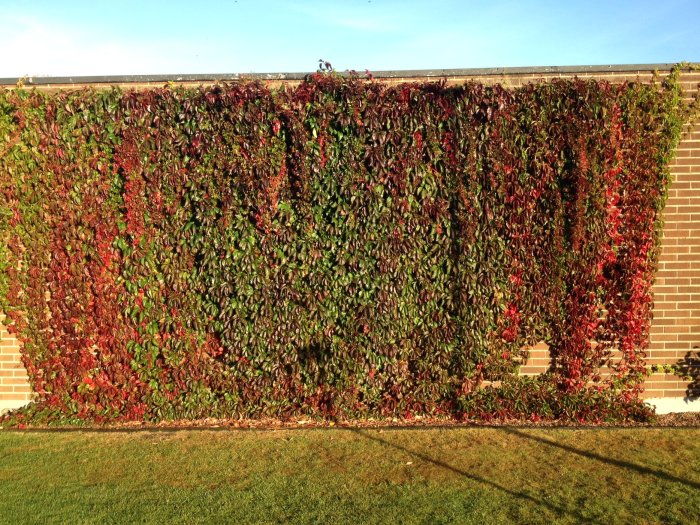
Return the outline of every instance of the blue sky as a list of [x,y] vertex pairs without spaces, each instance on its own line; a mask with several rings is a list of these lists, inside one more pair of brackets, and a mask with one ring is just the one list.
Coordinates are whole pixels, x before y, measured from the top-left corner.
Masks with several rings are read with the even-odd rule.
[[700,0],[568,1],[355,0],[335,1],[307,0],[248,0],[90,1],[0,0],[0,27],[4,28],[0,46],[0,78],[27,75],[106,75],[164,73],[229,73],[315,71],[319,57],[331,62],[336,70],[371,70],[641,63],[700,61]]

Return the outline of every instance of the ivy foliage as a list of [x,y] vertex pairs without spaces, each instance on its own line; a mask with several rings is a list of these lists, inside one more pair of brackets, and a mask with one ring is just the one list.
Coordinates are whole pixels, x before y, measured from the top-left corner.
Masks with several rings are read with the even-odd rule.
[[[686,117],[676,71],[665,82],[612,84],[596,80],[559,80],[512,89],[476,84],[419,83],[394,85],[317,73],[297,86],[272,90],[258,81],[196,88],[170,87],[137,91],[83,89],[46,93],[17,89],[0,92],[0,306],[22,343],[22,358],[37,396],[33,411],[86,420],[317,415],[327,417],[442,415],[455,418],[620,419],[646,416],[638,397],[651,314],[651,290],[670,160]],[[553,356],[549,373],[531,379],[516,375],[529,346],[545,340]]]

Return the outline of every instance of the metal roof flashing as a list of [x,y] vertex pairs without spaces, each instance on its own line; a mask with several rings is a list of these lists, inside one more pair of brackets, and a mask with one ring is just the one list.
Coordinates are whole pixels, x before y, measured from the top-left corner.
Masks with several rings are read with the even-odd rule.
[[[183,82],[208,82],[246,80],[301,81],[312,73],[294,72],[280,73],[227,73],[193,74],[114,75],[100,76],[33,76],[0,78],[0,86],[15,86],[21,83],[25,86],[41,86],[83,84],[113,84]],[[392,70],[370,72],[375,79],[466,77],[553,74],[563,74],[624,73],[662,71],[669,71],[676,65],[671,63],[662,63],[658,64],[636,64],[515,67],[447,69]],[[336,71],[341,76],[351,76],[351,71]],[[365,74],[359,71],[360,76]]]

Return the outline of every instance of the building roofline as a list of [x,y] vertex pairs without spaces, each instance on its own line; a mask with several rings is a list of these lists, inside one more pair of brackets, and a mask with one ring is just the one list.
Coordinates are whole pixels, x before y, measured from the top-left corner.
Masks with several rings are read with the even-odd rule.
[[[245,80],[302,81],[312,73],[292,72],[282,73],[236,73],[125,75],[87,76],[33,76],[0,78],[0,86],[14,86],[21,82],[25,86],[37,86],[83,84],[112,84],[186,82],[207,82]],[[662,71],[670,71],[676,64],[670,63],[659,63],[655,64],[633,64],[515,67],[444,69],[392,70],[371,72],[373,77],[379,79],[392,79],[460,77],[496,76],[551,74],[602,73],[620,73]],[[350,71],[336,72],[342,76],[350,75]]]

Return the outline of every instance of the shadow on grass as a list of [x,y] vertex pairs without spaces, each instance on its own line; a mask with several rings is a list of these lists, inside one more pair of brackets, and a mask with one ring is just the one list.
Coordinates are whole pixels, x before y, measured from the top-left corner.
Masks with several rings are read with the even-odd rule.
[[585,450],[580,449],[522,431],[515,428],[502,427],[504,432],[523,439],[527,439],[553,447],[555,447],[580,456],[637,472],[641,474],[652,476],[663,480],[682,484],[693,489],[700,489],[700,483],[678,477],[663,471],[651,468],[638,464],[603,456],[599,454]]
[[403,446],[370,434],[369,432],[361,429],[348,429],[364,438],[404,452],[414,457],[452,472],[472,481],[485,485],[509,495],[547,508],[561,515],[567,514],[575,518],[582,523],[604,523],[583,515],[577,511],[565,508],[537,498],[527,493],[510,489],[493,481],[470,472],[463,470],[438,459],[434,458],[423,452],[412,450]]

